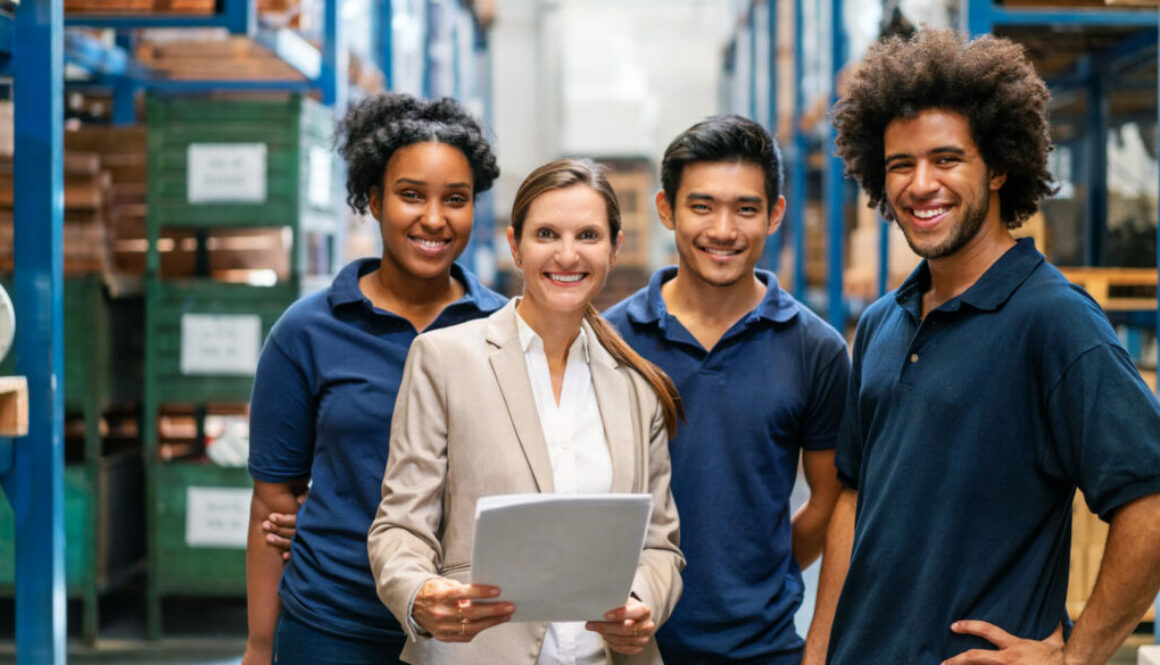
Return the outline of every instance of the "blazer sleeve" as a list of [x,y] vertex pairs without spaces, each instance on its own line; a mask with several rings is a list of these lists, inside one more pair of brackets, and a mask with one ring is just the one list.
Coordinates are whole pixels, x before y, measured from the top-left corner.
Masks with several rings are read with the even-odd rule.
[[447,475],[447,417],[445,384],[446,379],[437,348],[426,336],[420,335],[412,345],[405,366],[391,425],[388,459],[382,485],[382,500],[368,533],[368,553],[378,595],[413,640],[421,640],[408,616],[412,598],[426,581],[437,576],[444,555],[438,535],[443,518],[443,499]]
[[668,438],[664,425],[662,408],[654,399],[655,407],[649,421],[649,442],[647,451],[648,489],[653,498],[653,509],[644,547],[632,587],[632,594],[651,608],[653,621],[659,626],[669,617],[681,594],[683,587],[680,573],[686,562],[679,548],[679,527],[678,514],[670,489],[671,464],[668,448]]

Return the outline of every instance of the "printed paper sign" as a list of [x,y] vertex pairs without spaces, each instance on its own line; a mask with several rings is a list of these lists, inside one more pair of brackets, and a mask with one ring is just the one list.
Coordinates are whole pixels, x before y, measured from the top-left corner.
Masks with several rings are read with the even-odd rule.
[[265,203],[267,194],[267,146],[263,143],[198,143],[189,145],[187,155],[187,196],[190,203]]
[[310,205],[320,208],[327,208],[331,202],[332,172],[332,164],[330,152],[318,146],[311,146],[309,153],[308,200]]
[[224,547],[244,549],[246,546],[252,490],[242,488],[188,487],[186,501],[186,544],[191,547]]
[[220,375],[251,376],[255,374],[261,343],[261,321],[259,315],[223,315],[183,314],[181,324],[181,373],[187,375]]

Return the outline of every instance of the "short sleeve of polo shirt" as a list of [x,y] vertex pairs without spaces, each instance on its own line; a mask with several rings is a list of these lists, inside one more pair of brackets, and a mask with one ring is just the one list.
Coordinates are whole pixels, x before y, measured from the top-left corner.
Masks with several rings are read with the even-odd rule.
[[818,362],[813,363],[813,374],[809,382],[809,400],[803,423],[801,445],[804,450],[815,451],[835,448],[846,399],[850,370],[850,361],[844,342],[835,339],[835,343],[819,344]]
[[314,398],[308,378],[300,362],[287,353],[276,335],[272,333],[260,356],[251,396],[249,470],[251,477],[261,482],[286,482],[310,476],[315,438],[313,415],[316,411]]
[[1056,384],[1050,388],[1047,396],[1050,442],[1042,453],[1045,471],[1078,485],[1091,509],[1107,522],[1116,508],[1137,498],[1160,492],[1160,403],[1140,377],[1126,351],[1116,345],[1103,343],[1086,350],[1065,368]]

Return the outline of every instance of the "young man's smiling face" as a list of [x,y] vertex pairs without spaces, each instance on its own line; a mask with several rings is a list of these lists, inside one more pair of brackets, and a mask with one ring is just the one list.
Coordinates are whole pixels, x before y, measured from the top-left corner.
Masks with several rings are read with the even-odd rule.
[[658,212],[665,226],[674,230],[682,277],[697,280],[712,286],[727,287],[752,277],[753,271],[763,252],[766,237],[778,230],[784,211],[784,200],[781,196],[770,206],[766,199],[765,174],[759,165],[747,162],[695,162],[684,166],[674,204],[670,204],[664,191],[657,195]]
[[913,251],[927,259],[939,259],[953,255],[969,244],[986,224],[1001,224],[998,193],[1006,179],[1005,175],[992,173],[983,160],[973,139],[967,118],[956,112],[937,109],[927,109],[911,117],[897,118],[888,125],[884,133],[885,189],[887,203]]

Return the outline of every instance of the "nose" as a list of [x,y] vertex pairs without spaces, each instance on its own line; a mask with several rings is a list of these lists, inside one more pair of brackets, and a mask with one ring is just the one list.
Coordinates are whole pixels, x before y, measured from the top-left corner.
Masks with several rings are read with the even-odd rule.
[[712,221],[708,231],[708,236],[713,242],[725,244],[735,242],[737,234],[737,227],[731,210],[720,210]]
[[937,192],[940,187],[934,167],[925,161],[920,161],[916,164],[912,180],[910,184],[910,189],[913,196],[921,198],[930,196]]
[[424,231],[431,232],[436,232],[442,229],[446,224],[446,219],[444,214],[442,202],[433,196],[424,209],[421,222]]
[[573,266],[578,260],[579,254],[575,240],[569,237],[565,237],[560,240],[555,255],[555,259],[558,265],[563,268]]

